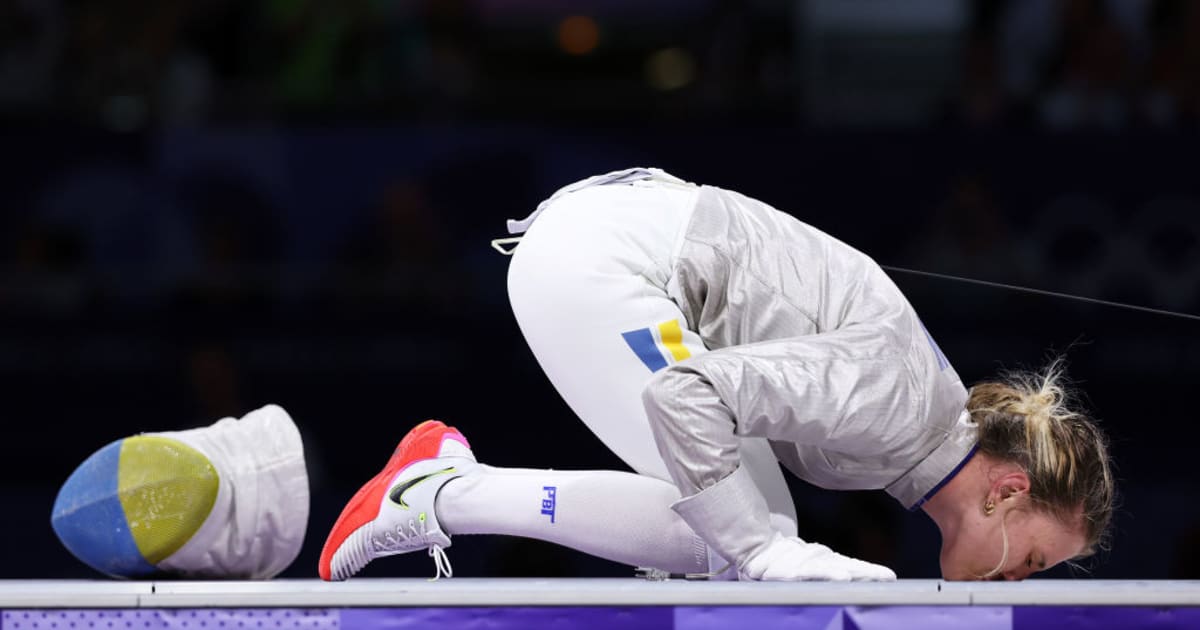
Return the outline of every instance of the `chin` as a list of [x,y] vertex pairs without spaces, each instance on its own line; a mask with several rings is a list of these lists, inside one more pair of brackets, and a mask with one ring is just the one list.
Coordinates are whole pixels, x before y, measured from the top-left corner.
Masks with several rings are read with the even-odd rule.
[[960,579],[958,576],[960,572],[956,570],[953,563],[949,561],[945,554],[943,553],[940,559],[940,566],[942,578],[943,580],[952,581]]
[[941,568],[942,579],[948,581],[971,581],[977,579],[970,571],[958,564],[943,558],[940,564]]

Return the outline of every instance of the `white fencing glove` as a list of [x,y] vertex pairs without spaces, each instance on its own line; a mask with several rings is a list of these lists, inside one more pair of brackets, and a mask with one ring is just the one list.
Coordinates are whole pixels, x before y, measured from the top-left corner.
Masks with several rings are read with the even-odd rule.
[[856,580],[885,581],[895,580],[897,575],[888,568],[841,555],[822,545],[805,542],[798,538],[784,536],[771,526],[768,505],[745,467],[741,467],[717,483],[696,494],[677,501],[671,506],[712,549],[735,565],[741,579],[790,581],[813,580],[847,581]]
[[742,579],[777,581],[896,581],[896,574],[889,568],[842,555],[821,544],[805,542],[799,538],[780,536],[743,564],[739,571]]

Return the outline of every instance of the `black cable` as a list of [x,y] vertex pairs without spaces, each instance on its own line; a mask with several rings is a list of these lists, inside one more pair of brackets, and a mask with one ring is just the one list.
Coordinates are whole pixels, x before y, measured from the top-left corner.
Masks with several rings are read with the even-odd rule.
[[1121,308],[1150,313],[1200,321],[1200,316],[1186,313],[1153,308],[1051,291],[951,275],[910,269],[891,266],[881,265],[882,269],[908,274],[961,282],[965,283],[1053,297],[1070,299],[1090,303]]

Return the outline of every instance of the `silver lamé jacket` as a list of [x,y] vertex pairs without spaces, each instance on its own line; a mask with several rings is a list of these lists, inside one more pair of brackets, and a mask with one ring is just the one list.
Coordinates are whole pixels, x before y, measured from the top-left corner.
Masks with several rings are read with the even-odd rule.
[[778,459],[797,476],[817,486],[832,489],[884,489],[911,510],[962,462],[976,442],[976,430],[965,411],[966,389],[903,295],[872,259],[840,241],[761,202],[732,191],[703,186],[667,289],[686,315],[688,328],[699,333],[709,351],[659,371],[642,397],[660,450],[685,498],[711,486],[737,470],[737,435],[768,438]]

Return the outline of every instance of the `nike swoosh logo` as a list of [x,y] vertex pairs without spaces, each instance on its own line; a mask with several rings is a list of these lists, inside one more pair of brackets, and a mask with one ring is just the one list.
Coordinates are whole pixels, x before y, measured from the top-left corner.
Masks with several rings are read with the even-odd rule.
[[411,488],[430,478],[440,475],[455,472],[456,468],[452,466],[439,471],[433,472],[410,479],[392,488],[389,494],[389,499],[404,509],[410,508],[403,500],[404,493]]

